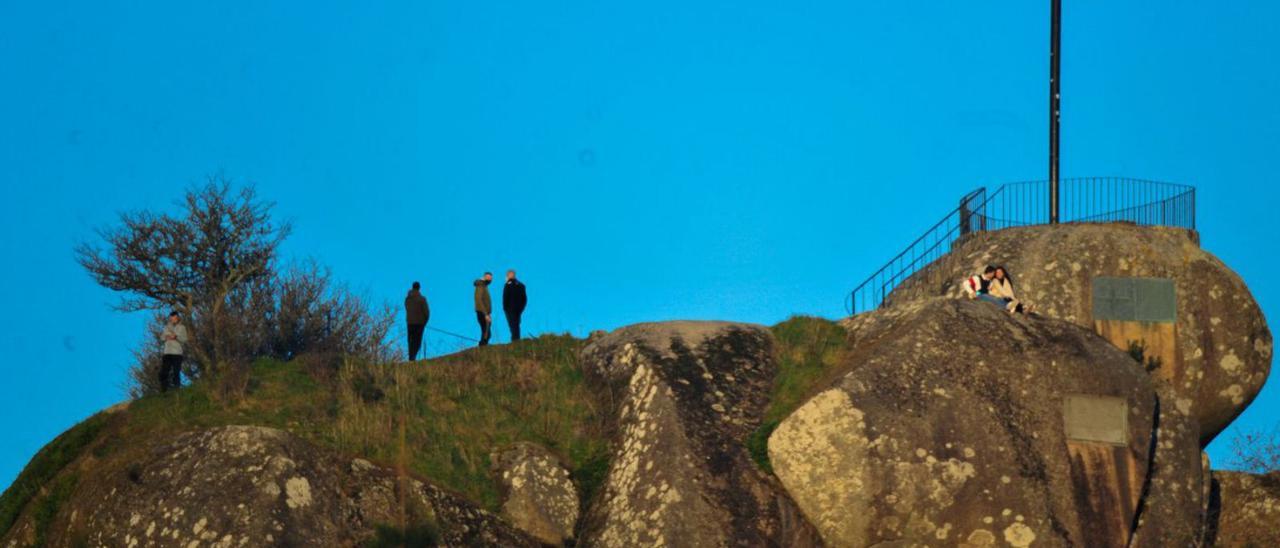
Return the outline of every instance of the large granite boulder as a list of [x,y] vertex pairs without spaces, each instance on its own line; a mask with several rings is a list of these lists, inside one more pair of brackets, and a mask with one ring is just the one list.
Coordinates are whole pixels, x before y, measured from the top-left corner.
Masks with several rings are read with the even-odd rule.
[[846,320],[853,343],[844,374],[781,422],[767,443],[774,472],[828,545],[847,547],[937,545],[982,546],[1126,546],[1149,480],[1156,399],[1152,381],[1133,359],[1091,332],[1066,322],[1012,315],[986,302],[932,298],[872,312]]
[[1176,392],[1164,382],[1157,380],[1156,387],[1158,398],[1155,424],[1152,438],[1153,456],[1147,485],[1140,503],[1140,512],[1131,546],[1157,548],[1173,546],[1201,546],[1207,530],[1211,481],[1208,457],[1198,449],[1199,428],[1194,418],[1184,413],[1170,402],[1176,401]]
[[1213,528],[1212,546],[1228,548],[1274,547],[1280,545],[1280,472],[1261,475],[1240,472],[1214,471],[1213,476],[1216,496],[1212,510]]
[[[139,462],[101,462],[91,475],[83,475],[47,528],[47,545],[229,547],[258,546],[355,546],[370,540],[379,526],[431,537],[446,545],[536,546],[540,544],[491,514],[440,488],[377,466],[365,460],[344,458],[277,429],[249,426],[229,426],[191,432],[153,443]],[[10,532],[4,546],[23,546],[32,540],[36,523],[26,515]]]
[[[989,264],[1003,264],[1009,269],[1021,299],[1036,306],[1042,315],[1073,322],[1096,331],[1124,350],[1134,343],[1143,348],[1155,376],[1168,380],[1179,396],[1171,403],[1197,419],[1203,448],[1256,397],[1269,372],[1273,348],[1272,337],[1260,309],[1240,277],[1213,256],[1199,247],[1196,233],[1182,229],[1121,224],[1070,224],[1014,228],[965,236],[950,253],[903,282],[888,298],[889,304],[942,295],[960,296],[962,280]],[[1176,300],[1173,321],[1130,321],[1094,317],[1095,278],[1143,278],[1172,281]]]
[[639,546],[812,546],[818,542],[815,533],[777,483],[754,464],[745,449],[745,439],[759,425],[775,372],[772,334],[756,325],[716,322],[671,322],[633,325],[596,338],[582,352],[583,365],[617,416],[612,460],[603,486],[588,510],[581,533],[582,545],[616,547]]
[[493,453],[491,457],[492,468],[502,494],[502,516],[515,526],[546,544],[558,546],[574,538],[580,507],[579,493],[567,470],[558,457],[542,446],[526,442],[518,442]]

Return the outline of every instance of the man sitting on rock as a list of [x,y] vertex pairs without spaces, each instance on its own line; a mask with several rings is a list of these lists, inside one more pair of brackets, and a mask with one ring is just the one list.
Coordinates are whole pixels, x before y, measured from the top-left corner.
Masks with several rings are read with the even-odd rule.
[[1003,307],[1005,306],[1005,302],[1001,299],[991,294],[992,281],[995,277],[996,268],[989,265],[984,270],[982,274],[973,275],[964,282],[963,287],[966,294],[970,299],[978,299]]

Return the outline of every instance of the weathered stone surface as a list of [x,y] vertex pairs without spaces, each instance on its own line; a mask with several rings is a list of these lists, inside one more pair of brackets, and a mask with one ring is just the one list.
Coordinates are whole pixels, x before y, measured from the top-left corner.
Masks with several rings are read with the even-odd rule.
[[1213,546],[1232,548],[1280,546],[1280,471],[1264,475],[1258,475],[1238,472],[1214,471],[1213,478],[1217,496],[1211,511],[1211,529],[1215,534]]
[[[888,299],[892,304],[937,295],[960,296],[962,280],[989,264],[1003,264],[1010,270],[1020,299],[1036,306],[1039,313],[1097,330],[1125,349],[1130,340],[1146,341],[1149,356],[1159,357],[1162,364],[1153,374],[1169,380],[1179,394],[1171,403],[1196,418],[1201,430],[1199,437],[1203,448],[1254,399],[1269,373],[1273,347],[1272,337],[1259,307],[1241,279],[1223,263],[1199,247],[1193,234],[1181,229],[1113,224],[1075,224],[1016,228],[975,234],[956,244],[952,252],[904,282]],[[1094,321],[1092,286],[1095,277],[1171,278],[1176,286],[1176,323]]]
[[[1062,321],[1014,316],[991,304],[953,299],[931,299],[880,310],[845,320],[854,344],[844,375],[784,420],[768,441],[774,471],[828,545],[856,547],[879,545],[1040,546],[1118,546],[1126,544],[1149,467],[1155,398],[1152,382],[1134,360],[1089,331]],[[1122,398],[1127,408],[1125,445],[1068,441],[1064,427],[1064,397],[1071,394]]]
[[594,340],[582,353],[583,366],[617,409],[617,422],[612,461],[604,485],[589,509],[582,530],[582,545],[616,547],[639,546],[812,546],[818,542],[815,533],[774,480],[755,466],[746,452],[744,440],[759,424],[775,371],[772,337],[768,331],[755,325],[714,322],[671,322],[630,326]]
[[1199,546],[1206,535],[1208,503],[1211,478],[1207,458],[1198,448],[1199,429],[1194,418],[1182,412],[1172,402],[1176,401],[1176,391],[1162,382],[1157,382],[1158,410],[1155,431],[1152,441],[1154,451],[1149,481],[1142,501],[1137,526],[1131,546],[1157,548],[1173,546]]
[[[400,509],[404,507],[406,524],[435,522],[441,541],[449,545],[538,546],[537,542],[497,518],[454,495],[412,478],[402,478],[367,461],[344,459],[282,431],[254,426],[229,426],[186,433],[154,444],[141,462],[105,464],[91,477],[84,478],[60,510],[50,528],[49,544],[61,546],[81,542],[94,546],[354,546],[373,536],[375,526],[401,524]],[[8,546],[18,546],[31,529],[29,520],[10,531]],[[403,506],[396,494],[405,493]]]
[[541,445],[520,441],[491,455],[492,468],[502,494],[502,516],[516,527],[549,545],[560,545],[573,538],[580,510],[579,494],[567,470],[556,456]]

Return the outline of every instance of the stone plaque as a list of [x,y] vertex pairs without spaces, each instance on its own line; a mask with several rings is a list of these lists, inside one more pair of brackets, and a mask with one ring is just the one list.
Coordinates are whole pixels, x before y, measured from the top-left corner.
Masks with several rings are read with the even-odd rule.
[[1096,277],[1093,281],[1093,320],[1111,320],[1171,323],[1176,321],[1176,290],[1173,280],[1165,278],[1128,278]]
[[1127,402],[1123,398],[1077,394],[1064,396],[1064,425],[1068,441],[1075,441],[1121,445],[1127,445],[1128,441],[1127,414],[1128,416]]

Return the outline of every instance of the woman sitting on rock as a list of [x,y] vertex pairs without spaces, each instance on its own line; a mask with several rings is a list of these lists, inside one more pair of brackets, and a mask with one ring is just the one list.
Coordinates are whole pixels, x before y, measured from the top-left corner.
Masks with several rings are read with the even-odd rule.
[[988,285],[988,291],[990,295],[1000,300],[1000,301],[1010,313],[1029,313],[1031,308],[1018,301],[1015,295],[1011,278],[1003,266],[994,266],[993,276]]

